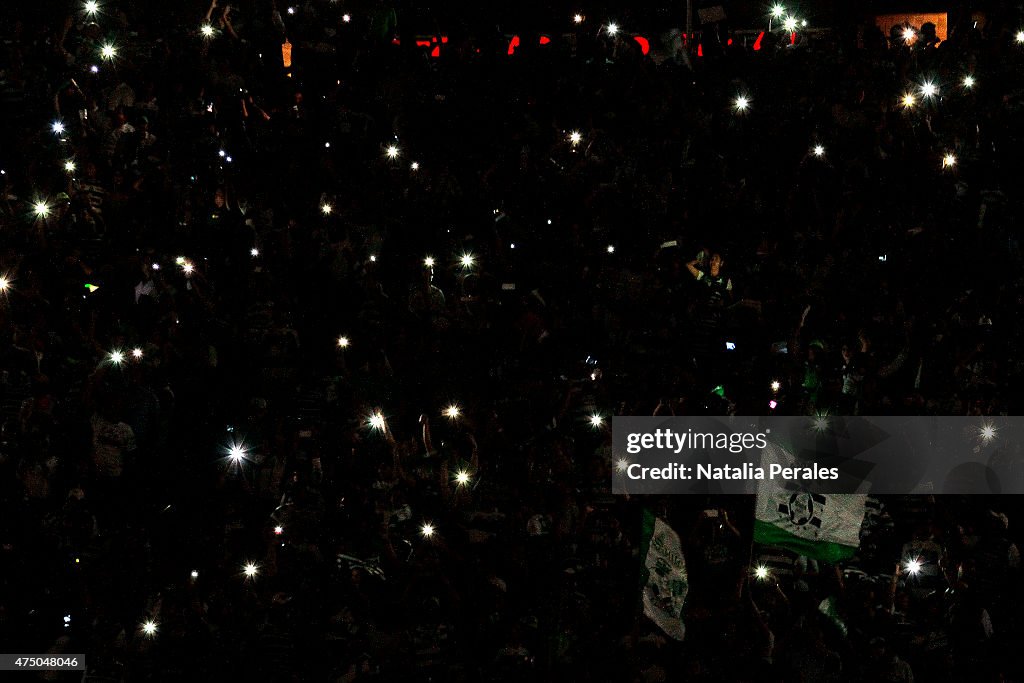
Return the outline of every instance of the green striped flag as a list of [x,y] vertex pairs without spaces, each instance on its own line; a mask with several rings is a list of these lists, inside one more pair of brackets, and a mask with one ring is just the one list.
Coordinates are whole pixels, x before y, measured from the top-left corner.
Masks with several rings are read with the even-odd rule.
[[688,576],[679,536],[669,525],[645,509],[643,519],[642,552],[644,559],[642,597],[644,614],[673,639],[682,640],[685,635],[685,625],[683,621],[683,610],[688,588]]
[[[852,556],[859,546],[859,534],[865,515],[866,494],[821,494],[785,489],[770,478],[758,481],[754,535],[754,542],[785,548],[808,557],[833,563]],[[770,444],[764,449],[762,466],[767,470],[769,464],[775,462],[791,467],[795,459],[776,445]]]

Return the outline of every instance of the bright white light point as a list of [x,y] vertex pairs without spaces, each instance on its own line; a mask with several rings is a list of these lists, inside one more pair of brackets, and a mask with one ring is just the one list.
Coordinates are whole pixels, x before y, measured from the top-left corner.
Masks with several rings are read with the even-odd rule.
[[772,17],[776,18],[780,18],[784,14],[785,8],[781,4],[777,4],[771,7],[771,13]]
[[226,154],[225,150],[219,150],[218,153],[219,156],[223,158],[224,156],[225,158]]
[[141,629],[145,635],[151,637],[155,635],[157,631],[158,627],[155,621],[151,620],[148,620],[142,624]]
[[410,166],[411,170],[415,171],[419,169],[420,166],[418,162],[412,162]]
[[472,267],[474,264],[474,258],[472,254],[466,253],[460,257],[460,262],[463,267],[468,268]]
[[467,485],[470,480],[470,476],[468,472],[464,471],[457,472],[455,477],[456,481],[459,485]]
[[614,36],[618,31],[618,26],[614,23],[610,23],[607,27],[607,34]]
[[774,392],[778,392],[781,387],[781,383],[777,380],[775,380],[771,382],[771,390]]
[[444,415],[451,419],[455,419],[459,417],[461,413],[460,408],[456,404],[452,404],[444,410]]
[[769,571],[767,567],[763,565],[758,565],[755,569],[755,577],[759,580],[766,580],[769,575]]
[[1017,43],[1024,43],[1024,30],[1022,30],[1017,33],[1015,37]]
[[185,262],[182,266],[183,272],[187,275],[193,274],[195,267],[191,262]]
[[377,259],[376,255],[371,255],[370,254],[369,259],[372,262],[376,262],[377,260]]
[[384,417],[380,412],[376,412],[369,417],[369,423],[370,427],[376,430],[383,431],[385,428],[385,421]]
[[386,150],[386,154],[389,159],[394,159],[398,157],[399,151],[398,147],[394,145],[389,145]]
[[615,246],[613,245],[608,245],[606,249],[607,253],[611,254],[615,253]]
[[908,572],[913,575],[917,574],[921,571],[923,563],[920,559],[910,559],[905,563],[905,567]]
[[814,156],[819,157],[823,157],[825,153],[825,148],[821,145],[816,145],[813,149]]
[[65,130],[64,124],[60,121],[54,121],[51,126],[51,130],[56,134],[62,134]]
[[86,13],[90,14],[96,14],[99,9],[98,3],[93,0],[89,0],[84,3],[84,9]]
[[258,248],[253,247],[255,248],[250,249],[250,254],[253,258],[259,256],[259,252]]
[[0,276],[0,293],[6,292],[9,288],[10,282],[6,276]]
[[901,100],[902,105],[906,108],[912,108],[916,104],[916,100],[915,96],[911,93],[906,93]]
[[425,538],[429,538],[433,536],[435,532],[435,529],[433,525],[429,523],[424,523],[421,527],[420,531],[421,535]]
[[745,111],[749,108],[750,102],[748,97],[744,96],[738,96],[735,100],[734,105],[737,111],[741,112]]
[[151,269],[154,270],[160,270],[160,264],[155,262],[151,264]]
[[908,43],[912,41],[915,36],[915,32],[913,28],[908,26],[903,30],[902,35],[903,39]]
[[287,13],[290,15],[294,15],[295,13],[295,8],[293,7],[288,7],[287,9]]
[[42,202],[37,202],[33,205],[33,209],[36,215],[40,217],[44,217],[48,216],[50,209],[46,203]]
[[578,24],[582,23],[584,19],[583,15],[579,14],[575,14],[573,18],[574,23]]
[[193,579],[197,579],[200,573],[196,570],[192,570],[190,574],[191,578]]
[[105,59],[109,60],[113,59],[116,55],[116,49],[113,45],[109,44],[104,44],[101,49],[101,56]]
[[321,212],[325,215],[328,215],[332,213],[333,209],[332,205],[328,203],[323,203],[320,208]]
[[212,37],[214,33],[214,29],[211,25],[205,24],[201,28],[201,32],[204,37]]
[[979,436],[983,442],[988,442],[995,438],[997,429],[993,424],[986,424],[978,429]]
[[344,336],[340,336],[337,341],[337,346],[340,348],[346,348],[349,346],[350,342],[348,338]]
[[797,28],[798,22],[795,17],[787,17],[784,22],[784,27],[787,31],[792,32]]
[[346,14],[342,15],[342,20],[344,23],[348,23],[351,21],[351,17],[349,14]]
[[801,22],[801,26],[806,27],[808,24],[807,20],[802,20]]
[[571,131],[569,138],[573,145],[579,144],[582,139],[581,133],[577,131]]
[[143,349],[136,347],[132,349],[132,354],[133,358],[137,359],[141,359],[143,356]]
[[231,156],[227,156],[225,160],[227,161],[225,162],[231,163],[233,160]]
[[943,158],[942,164],[943,168],[952,168],[957,163],[957,159],[955,155],[951,153],[947,153]]
[[176,257],[175,262],[177,265],[182,266],[186,263],[186,258],[183,256],[180,256]]
[[828,427],[828,421],[827,417],[823,416],[819,416],[814,419],[814,429],[819,432],[824,432]]
[[975,84],[975,79],[972,75],[968,75],[963,79],[962,83],[964,87],[968,89],[972,88]]
[[124,360],[124,356],[123,352],[119,351],[114,351],[109,354],[109,358],[111,362],[117,365],[121,364]]
[[433,257],[432,257],[427,256],[424,260],[424,265],[427,267],[432,267],[435,265],[435,261]]
[[511,249],[515,249],[516,247],[515,243],[511,243],[510,246]]
[[242,460],[246,454],[246,450],[242,446],[237,444],[233,444],[229,449],[229,456],[233,461],[237,462]]
[[254,578],[258,573],[258,569],[255,563],[249,562],[244,565],[243,570],[244,573],[247,578],[250,579]]
[[589,416],[589,420],[592,427],[597,428],[601,427],[603,425],[604,419],[602,416],[596,414]]
[[72,172],[76,170],[76,166],[74,162],[69,160],[65,162],[64,166],[64,170],[68,172]]
[[330,142],[325,142],[325,148],[330,148]]
[[616,470],[620,472],[626,472],[630,463],[625,459],[619,459],[616,463]]
[[277,525],[279,526],[275,526],[273,530],[276,535],[282,535],[284,530],[283,526]]
[[90,72],[94,74],[99,72],[99,67],[95,65],[91,65],[90,68]]
[[922,94],[926,97],[932,97],[936,95],[938,91],[937,86],[931,82],[927,82],[921,85],[921,90]]

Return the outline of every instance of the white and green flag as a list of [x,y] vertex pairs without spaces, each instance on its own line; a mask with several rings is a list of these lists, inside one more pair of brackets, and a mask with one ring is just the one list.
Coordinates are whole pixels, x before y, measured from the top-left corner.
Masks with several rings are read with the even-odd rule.
[[664,521],[645,509],[643,521],[643,546],[645,546],[642,595],[644,613],[668,635],[678,641],[685,637],[685,625],[683,619],[683,610],[688,588],[688,579],[685,561],[678,534]]
[[[860,531],[865,515],[866,494],[821,494],[785,489],[770,478],[758,481],[754,534],[754,542],[782,547],[808,557],[829,562],[835,562],[852,556],[859,546]],[[794,465],[794,458],[777,445],[771,443],[764,449],[762,466],[767,470],[769,464],[775,462],[787,467]]]

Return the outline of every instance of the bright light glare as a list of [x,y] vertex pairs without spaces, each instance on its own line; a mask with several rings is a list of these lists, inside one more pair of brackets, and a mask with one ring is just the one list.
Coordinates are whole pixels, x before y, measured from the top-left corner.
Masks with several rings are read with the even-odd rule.
[[331,214],[333,210],[332,204],[327,203],[323,203],[320,208],[322,214],[327,215]]
[[616,250],[614,245],[608,245],[606,248],[606,252],[610,254],[611,254],[615,253],[615,249]]
[[250,249],[250,255],[253,257],[258,257],[260,252],[259,252],[258,248],[253,247],[255,248]]
[[786,18],[783,24],[786,31],[791,32],[795,31],[798,24],[798,20],[794,17],[791,16]]
[[433,257],[428,256],[424,260],[424,265],[427,267],[432,267],[435,265],[435,261]]
[[200,29],[203,36],[208,38],[214,36],[214,28],[208,24],[203,24]]
[[48,216],[50,211],[50,207],[44,202],[36,202],[33,206],[34,213],[39,217],[44,217]]
[[609,23],[607,26],[607,33],[612,36],[616,35],[618,31],[618,26],[614,23]]
[[343,14],[345,15],[342,15],[342,21],[345,23],[349,23],[351,20],[351,15],[347,14]]
[[598,428],[602,426],[604,422],[604,419],[601,415],[595,414],[589,417],[590,424],[594,428]]
[[247,450],[241,445],[237,444],[233,444],[229,447],[228,454],[232,461],[237,463],[244,459]]
[[384,416],[379,412],[375,412],[369,417],[368,422],[370,427],[375,430],[382,431],[384,430],[386,425]]
[[247,562],[243,567],[243,571],[247,579],[251,579],[255,578],[258,573],[258,568],[256,564],[252,562]]
[[63,134],[65,130],[64,124],[60,121],[54,121],[51,125],[51,129],[53,133],[58,134]]
[[190,574],[191,578],[193,579],[197,579],[200,573],[196,570],[192,570]]
[[962,83],[965,88],[968,89],[972,88],[975,84],[975,78],[970,75],[964,77]]
[[157,623],[153,620],[147,620],[141,625],[141,629],[147,637],[154,637],[158,629]]
[[772,17],[777,19],[782,17],[786,9],[780,4],[772,5],[770,12]]
[[912,27],[908,26],[903,29],[902,36],[904,40],[908,44],[913,41],[916,35],[915,31]]
[[111,44],[104,44],[101,49],[101,55],[104,59],[111,60],[116,57],[117,51],[115,47]]
[[419,163],[415,161],[411,163],[410,167],[412,171],[418,171],[420,167]]
[[1018,31],[1015,37],[1016,38],[1016,42],[1019,43],[1024,44],[1024,30],[1020,30],[1022,31]]
[[69,160],[64,163],[64,170],[70,173],[76,171],[76,165],[74,161]]
[[474,264],[475,259],[472,254],[468,253],[464,253],[460,258],[461,265],[465,268],[471,268]]
[[134,347],[131,352],[134,359],[141,359],[143,356],[143,350],[138,347]]
[[340,336],[337,341],[337,346],[340,348],[346,348],[350,345],[350,340],[345,336]]
[[399,155],[399,149],[396,145],[391,145],[386,148],[386,156],[390,159],[396,159]]
[[771,390],[774,392],[778,392],[781,387],[781,383],[777,380],[775,380],[771,382]]
[[927,98],[934,97],[938,92],[938,87],[934,83],[930,82],[926,82],[922,84],[920,89],[923,96]]
[[943,168],[951,168],[955,166],[957,162],[957,159],[955,155],[951,153],[947,153],[943,158],[942,164]]
[[463,486],[468,485],[470,481],[470,476],[468,472],[461,470],[456,473],[455,478],[458,485]]
[[92,15],[96,14],[99,10],[99,4],[94,0],[89,0],[84,3],[84,9],[86,13]]
[[734,102],[734,108],[739,112],[743,112],[747,110],[750,105],[750,101],[748,97],[741,95],[736,98]]
[[820,144],[814,146],[813,151],[814,156],[820,158],[825,155],[825,148]]
[[758,565],[755,569],[755,577],[759,580],[765,580],[769,577],[770,573],[768,568],[764,565]]
[[421,535],[425,538],[429,538],[433,536],[435,532],[435,528],[430,522],[422,524],[420,531]]
[[628,460],[624,459],[619,459],[616,463],[615,467],[618,472],[626,472],[630,464]]
[[573,18],[574,23],[578,24],[582,23],[584,19],[583,15],[579,14],[575,14]]
[[572,131],[569,136],[569,138],[572,144],[575,145],[579,144],[582,138],[581,133],[577,131]]
[[189,275],[193,273],[195,269],[195,265],[190,262],[186,261],[186,262],[182,264],[182,269],[185,274]]
[[282,535],[284,530],[283,526],[279,525],[275,526],[273,530],[276,536],[277,535]]
[[118,350],[115,350],[109,354],[109,359],[112,363],[116,365],[120,365],[124,360],[124,353]]
[[460,408],[455,404],[451,404],[443,411],[445,416],[452,420],[456,419],[460,416],[461,412]]
[[0,293],[6,293],[10,287],[10,283],[9,279],[5,276],[0,276]]
[[923,563],[919,558],[913,558],[915,559],[910,559],[905,562],[905,567],[906,571],[912,575],[915,575],[921,572]]
[[980,439],[986,443],[994,439],[998,430],[993,424],[986,424],[979,428],[978,433]]
[[902,96],[901,103],[903,107],[909,109],[914,107],[916,103],[916,97],[911,93],[907,93]]

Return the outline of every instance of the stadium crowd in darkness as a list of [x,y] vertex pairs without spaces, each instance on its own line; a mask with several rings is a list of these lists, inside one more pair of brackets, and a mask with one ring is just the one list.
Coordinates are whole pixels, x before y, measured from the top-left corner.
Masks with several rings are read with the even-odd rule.
[[[885,35],[872,25],[797,36],[767,34],[755,52],[749,38],[684,52],[671,24],[659,27],[647,56],[624,30],[612,37],[597,17],[553,27],[546,46],[529,33],[510,57],[507,35],[437,27],[443,40],[420,49],[385,4],[243,2],[209,8],[105,1],[96,14],[5,8],[0,76],[4,110],[0,218],[3,434],[0,446],[0,636],[4,650],[87,653],[87,680],[800,681],[1022,680],[1017,498],[890,497],[872,501],[858,556],[836,568],[758,546],[771,579],[750,580],[752,500],[687,497],[643,501],[611,496],[610,415],[725,413],[830,414],[998,415],[1020,413],[1022,361],[1020,213],[1024,54],[1015,22],[995,12],[981,29],[953,19],[948,41]],[[652,506],[684,536],[690,579],[686,640],[676,644],[640,615],[638,540],[641,506]],[[924,560],[920,573],[892,569],[911,555]],[[286,36],[293,66],[281,65]],[[383,430],[367,423],[380,410]]]

